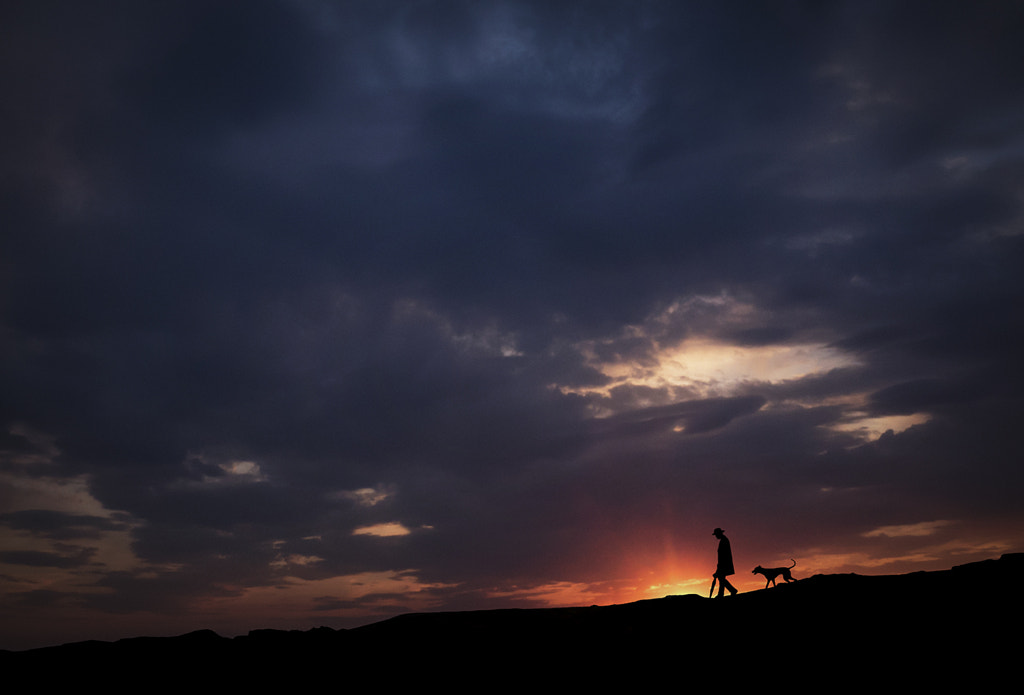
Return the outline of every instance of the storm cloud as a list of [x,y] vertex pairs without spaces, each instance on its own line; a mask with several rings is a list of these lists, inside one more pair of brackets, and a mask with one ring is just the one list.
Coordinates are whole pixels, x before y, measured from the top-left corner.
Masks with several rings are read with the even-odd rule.
[[211,628],[231,635],[262,627],[352,626],[407,610],[606,603],[703,590],[713,569],[713,527],[729,531],[743,585],[747,567],[798,557],[799,573],[933,570],[1022,548],[1024,533],[1020,434],[1024,307],[1024,8],[1009,2],[788,2],[754,7],[698,2],[334,2],[327,0],[72,3],[55,1],[10,4],[0,11],[0,124],[5,154],[0,165],[0,521],[4,648]]

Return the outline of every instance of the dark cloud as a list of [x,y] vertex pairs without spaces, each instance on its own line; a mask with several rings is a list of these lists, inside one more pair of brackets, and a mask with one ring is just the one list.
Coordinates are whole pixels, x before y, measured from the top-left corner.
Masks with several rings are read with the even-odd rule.
[[206,7],[197,6],[165,7],[160,37],[140,61],[131,66],[125,78],[125,90],[146,126],[207,135],[224,127],[236,127],[269,118],[294,106],[320,80],[323,56],[317,53],[319,34],[308,27],[293,9],[282,3],[257,1],[243,7],[235,3],[215,3]]
[[689,433],[703,433],[724,427],[736,417],[754,413],[767,402],[760,395],[734,398],[716,398],[681,402],[670,405],[635,410],[606,419],[601,429],[609,429],[619,435],[637,436],[654,433],[677,427]]
[[90,560],[94,553],[90,551],[82,551],[71,555],[34,551],[5,551],[0,554],[0,562],[6,564],[39,567],[50,567],[66,569],[79,567],[90,564]]
[[32,509],[0,514],[0,524],[13,529],[27,531],[59,541],[86,538],[97,538],[102,531],[125,530],[129,528],[128,519],[121,515],[121,519],[77,514],[71,514],[39,509]]
[[[13,645],[19,624],[72,619],[58,610],[180,617],[217,604],[221,630],[321,623],[327,614],[346,625],[402,610],[541,604],[555,594],[592,602],[630,600],[642,585],[677,591],[706,574],[710,528],[727,527],[743,563],[799,555],[809,571],[913,570],[1019,548],[1022,539],[1016,420],[1021,410],[1022,125],[1021,10],[1004,3],[795,2],[754,9],[697,2],[273,2],[34,4],[1,10],[0,71],[4,232],[0,239],[0,529],[5,534],[4,569],[24,611],[6,620]],[[249,610],[294,600],[274,615]]]
[[973,382],[961,383],[946,379],[923,379],[893,385],[871,395],[871,411],[880,414],[895,414],[904,415],[922,412],[931,412],[938,408],[948,404],[969,402],[982,395],[979,391],[979,385]]

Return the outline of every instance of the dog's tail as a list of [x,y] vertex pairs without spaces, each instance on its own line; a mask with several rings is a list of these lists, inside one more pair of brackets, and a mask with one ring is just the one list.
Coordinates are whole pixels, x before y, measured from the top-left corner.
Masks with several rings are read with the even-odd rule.
[[795,564],[797,564],[795,560],[791,558],[791,562],[793,563],[789,569],[791,569],[797,565]]

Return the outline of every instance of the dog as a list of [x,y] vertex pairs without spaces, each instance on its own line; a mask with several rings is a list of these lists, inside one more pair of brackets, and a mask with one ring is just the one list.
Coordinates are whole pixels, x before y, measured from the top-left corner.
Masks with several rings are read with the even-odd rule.
[[793,563],[790,567],[768,568],[763,568],[759,565],[751,572],[754,574],[762,574],[766,579],[766,589],[771,583],[772,587],[776,585],[776,579],[781,575],[785,582],[797,581],[792,577],[791,570],[797,563],[791,559]]

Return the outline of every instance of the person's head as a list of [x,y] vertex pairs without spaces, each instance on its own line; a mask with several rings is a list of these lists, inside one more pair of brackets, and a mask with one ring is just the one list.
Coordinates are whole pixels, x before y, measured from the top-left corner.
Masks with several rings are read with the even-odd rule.
[[720,539],[724,536],[724,531],[720,528],[716,528],[713,532],[714,536]]

